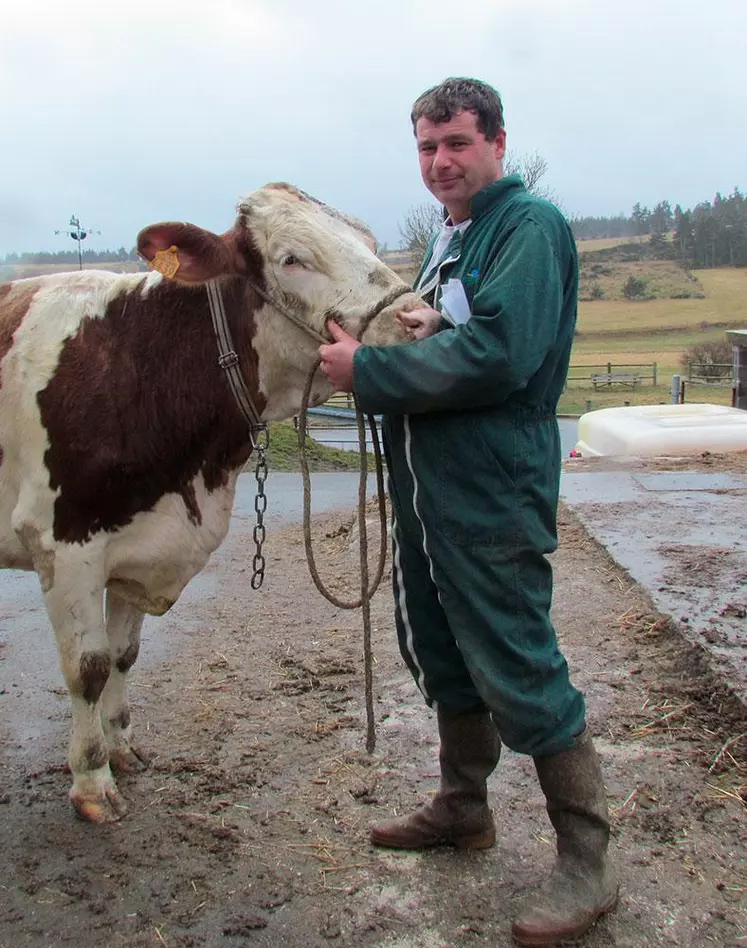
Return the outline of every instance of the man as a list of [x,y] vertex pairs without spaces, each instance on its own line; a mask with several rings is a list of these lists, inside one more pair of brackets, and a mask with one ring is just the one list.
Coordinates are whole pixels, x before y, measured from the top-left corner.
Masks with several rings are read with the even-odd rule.
[[560,459],[556,407],[566,376],[576,317],[578,277],[575,243],[567,222],[554,206],[529,194],[518,176],[502,176],[506,138],[501,99],[493,88],[474,79],[449,79],[418,97],[411,115],[424,183],[449,213],[443,228],[432,241],[416,285],[430,308],[400,315],[419,341],[407,346],[365,347],[330,322],[334,344],[321,347],[322,369],[338,390],[355,390],[364,412],[385,414],[385,439],[393,513],[393,576],[396,622],[402,654],[427,702],[437,710],[440,739],[441,786],[433,799],[408,817],[372,827],[371,840],[375,845],[414,849],[444,843],[475,849],[492,846],[496,830],[487,803],[486,780],[499,761],[501,743],[533,757],[557,840],[558,857],[550,877],[512,926],[519,945],[543,946],[580,935],[617,903],[618,887],[607,864],[609,819],[600,765],[585,725],[584,697],[572,686],[549,616],[553,581],[546,555],[555,549]]

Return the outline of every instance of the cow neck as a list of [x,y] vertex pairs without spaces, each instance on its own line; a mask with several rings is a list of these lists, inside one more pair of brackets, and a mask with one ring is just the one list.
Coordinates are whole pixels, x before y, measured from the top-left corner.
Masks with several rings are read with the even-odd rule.
[[[172,283],[164,285],[166,295],[173,289],[185,308],[184,315],[193,332],[204,339],[201,349],[195,346],[189,358],[195,362],[195,371],[203,377],[208,390],[203,391],[201,400],[203,411],[193,417],[199,429],[208,417],[213,417],[213,432],[209,452],[215,451],[230,459],[229,466],[233,466],[234,459],[247,459],[256,445],[252,429],[247,432],[246,419],[241,411],[236,411],[236,400],[230,385],[221,382],[221,377],[226,374],[211,351],[211,337],[215,338],[214,328],[206,322],[205,301],[201,287],[180,287]],[[220,281],[220,299],[231,348],[238,361],[235,370],[239,375],[253,407],[256,418],[261,418],[267,401],[259,390],[259,367],[251,339],[256,330],[255,313],[259,303],[247,296],[244,279],[238,276],[232,276]],[[174,379],[179,390],[185,382],[188,390],[193,388],[189,379]],[[210,480],[222,479],[222,473],[216,470]]]
[[235,400],[242,415],[248,426],[252,443],[256,446],[255,438],[257,433],[266,428],[266,424],[260,420],[261,416],[246,384],[240,368],[240,360],[235,348],[223,301],[223,296],[217,280],[210,280],[206,285],[208,300],[218,351],[218,364],[225,373]]
[[[225,374],[237,405],[249,429],[252,444],[256,446],[256,434],[266,428],[242,375],[239,356],[235,348],[223,300],[222,288],[217,279],[206,282],[206,290],[218,352],[218,364]],[[318,343],[325,344],[331,341],[330,337],[319,333],[255,282],[247,278],[246,281],[253,291],[274,309]],[[394,289],[381,300],[362,318],[358,337],[359,341],[371,322],[398,299],[411,291],[410,286],[403,285]],[[316,371],[317,363],[311,373]]]

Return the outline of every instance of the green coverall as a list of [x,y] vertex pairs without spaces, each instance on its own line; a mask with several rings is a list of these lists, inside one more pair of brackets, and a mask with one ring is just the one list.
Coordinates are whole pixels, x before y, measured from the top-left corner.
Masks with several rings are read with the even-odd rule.
[[575,242],[568,223],[554,206],[529,194],[516,175],[489,184],[471,200],[471,224],[461,237],[461,248],[441,268],[439,282],[458,277],[463,284],[472,314],[464,324],[444,327],[430,338],[406,346],[360,347],[354,357],[354,385],[362,410],[385,415],[384,434],[393,512],[393,580],[397,631],[402,654],[427,702],[456,713],[488,706],[504,743],[516,751],[538,757],[566,750],[585,726],[585,700],[571,684],[549,615],[553,576],[546,555],[557,547],[556,520],[560,466],[560,442],[555,410],[566,376],[576,317],[578,270]]

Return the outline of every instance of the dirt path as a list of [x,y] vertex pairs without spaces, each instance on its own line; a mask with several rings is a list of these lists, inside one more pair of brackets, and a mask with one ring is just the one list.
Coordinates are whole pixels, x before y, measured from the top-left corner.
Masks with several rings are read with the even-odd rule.
[[[370,822],[413,805],[438,784],[435,728],[396,652],[387,586],[374,599],[378,747],[371,760],[364,752],[359,616],[329,606],[310,585],[298,526],[276,531],[271,538],[269,575],[260,594],[248,588],[248,527],[232,536],[217,558],[203,593],[147,627],[165,661],[135,670],[133,720],[142,743],[154,756],[148,772],[120,782],[131,809],[122,823],[101,828],[77,823],[67,803],[68,776],[62,768],[68,723],[64,698],[30,754],[0,730],[0,838],[4,867],[0,880],[0,947],[73,945],[77,948],[194,948],[198,946],[439,948],[476,945],[508,946],[511,916],[527,890],[552,863],[551,834],[531,762],[508,752],[490,783],[499,832],[498,846],[479,855],[443,850],[423,855],[376,851],[366,841]],[[585,940],[589,947],[744,945],[746,815],[740,797],[747,779],[734,758],[745,745],[726,743],[745,730],[743,709],[730,701],[641,592],[565,511],[560,551],[556,555],[556,622],[577,683],[586,691],[608,783],[623,890],[621,907]],[[347,532],[348,518],[335,515],[317,523],[321,564],[330,576],[353,573],[357,554]],[[0,659],[0,693],[9,688]]]

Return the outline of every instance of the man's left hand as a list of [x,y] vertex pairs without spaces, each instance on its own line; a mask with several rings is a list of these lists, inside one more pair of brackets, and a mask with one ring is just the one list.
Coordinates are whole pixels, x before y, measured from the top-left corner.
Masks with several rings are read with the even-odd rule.
[[319,353],[321,360],[321,370],[332,384],[335,391],[353,392],[354,388],[353,373],[353,356],[360,343],[339,326],[336,322],[329,320],[327,324],[328,330],[334,341],[330,344],[319,346]]
[[425,339],[439,331],[441,320],[441,312],[428,307],[417,306],[406,310],[400,310],[395,313],[397,319],[405,329],[410,337],[415,340]]

